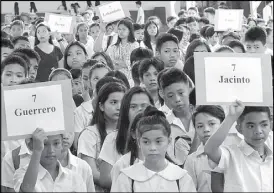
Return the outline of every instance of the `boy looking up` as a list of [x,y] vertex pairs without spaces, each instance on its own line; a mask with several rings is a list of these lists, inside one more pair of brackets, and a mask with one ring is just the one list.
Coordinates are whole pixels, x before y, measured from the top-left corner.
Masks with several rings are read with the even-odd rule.
[[255,26],[256,27],[249,28],[246,33],[245,36],[244,44],[245,44],[247,54],[248,53],[265,53],[266,51],[266,38],[267,36],[265,31],[263,28]]

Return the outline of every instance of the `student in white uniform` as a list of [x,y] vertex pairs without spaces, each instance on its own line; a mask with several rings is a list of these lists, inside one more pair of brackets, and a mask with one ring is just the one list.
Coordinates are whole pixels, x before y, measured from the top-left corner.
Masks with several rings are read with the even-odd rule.
[[61,191],[68,192],[86,192],[87,190],[86,186],[81,176],[70,169],[64,168],[61,164],[57,159],[61,156],[62,144],[62,135],[60,134],[47,136],[43,129],[38,128],[34,131],[30,144],[32,152],[31,159],[29,164],[19,169],[15,172],[14,179],[14,188],[16,192],[57,192]]
[[120,157],[125,154],[126,145],[126,141],[128,136],[129,125],[137,114],[144,111],[148,105],[154,105],[153,100],[148,92],[144,88],[138,87],[132,87],[124,96],[121,105],[119,118],[117,126],[117,131],[111,133],[106,137],[100,153],[99,158],[101,161],[99,169],[100,169],[100,184],[102,188],[110,189],[112,183],[110,174],[113,166]]
[[189,80],[184,72],[174,67],[164,72],[161,76],[159,83],[163,93],[164,102],[165,100],[171,107],[171,109],[167,116],[167,119],[171,125],[172,130],[171,135],[172,140],[167,151],[169,155],[174,162],[179,165],[183,165],[186,159],[188,154],[196,150],[195,146],[192,147],[192,145],[195,141],[195,129],[191,119],[192,116],[191,111],[191,106],[189,102],[189,95],[191,91],[190,81]]
[[90,36],[88,34],[89,29],[88,25],[84,22],[82,22],[78,24],[76,30],[76,34],[75,36],[76,40],[80,42],[84,45],[88,55],[88,58],[91,58],[94,53],[94,39]]
[[186,161],[184,165],[184,169],[186,169],[189,173],[192,178],[196,188],[197,192],[212,192],[211,187],[211,170],[208,164],[208,160],[207,156],[204,151],[204,146],[209,138],[220,126],[225,117],[225,113],[222,107],[220,106],[208,105],[203,106],[198,106],[192,117],[195,128],[198,136],[202,142],[196,151],[188,156]]
[[113,192],[142,192],[146,191],[153,192],[196,192],[193,181],[187,171],[179,167],[168,161],[165,157],[169,143],[171,143],[171,129],[170,125],[166,119],[164,113],[148,106],[144,113],[144,118],[143,116],[137,125],[136,135],[138,142],[144,157],[144,162],[140,162],[122,170],[118,178],[114,183],[112,189]]
[[120,110],[121,101],[126,91],[126,87],[119,83],[115,82],[111,82],[105,84],[99,91],[95,110],[94,115],[90,124],[81,134],[78,141],[78,156],[82,159],[86,161],[92,169],[94,180],[96,185],[96,189],[100,190],[99,184],[100,176],[99,165],[99,161],[98,159],[101,148],[107,135],[115,131],[119,116]]

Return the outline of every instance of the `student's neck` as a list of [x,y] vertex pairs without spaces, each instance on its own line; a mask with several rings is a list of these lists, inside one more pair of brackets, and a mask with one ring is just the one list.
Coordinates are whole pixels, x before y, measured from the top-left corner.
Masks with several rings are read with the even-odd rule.
[[105,126],[106,130],[110,131],[114,131],[116,128],[118,121],[119,120],[112,120],[108,118],[105,118],[105,124],[106,128]]
[[123,38],[125,39],[121,39],[121,44],[124,45],[127,43],[128,43],[128,42],[127,38]]
[[156,37],[154,36],[150,36],[151,42],[151,43],[155,43],[156,41]]
[[250,145],[253,149],[259,153],[259,155],[264,155],[265,153],[265,148],[266,148],[264,144],[260,145],[262,146],[256,146],[258,147]]
[[186,109],[188,110],[183,110],[182,112],[178,112],[173,110],[174,115],[178,118],[181,119],[190,119],[192,115],[191,116],[190,109]]
[[79,41],[82,43],[86,44],[87,42],[87,37],[85,38],[80,38],[79,36]]
[[149,91],[149,92],[152,97],[154,101],[155,104],[159,99],[158,96],[158,91],[157,90],[153,91],[155,90],[151,91]]
[[49,42],[40,42],[38,45],[41,47],[45,47],[50,45]]
[[58,162],[54,163],[56,164],[47,165],[43,165],[43,166],[50,174],[53,180],[55,181],[56,177],[57,177],[59,172],[59,169],[60,165],[59,167]]
[[156,161],[151,162],[153,161],[151,161],[145,160],[144,162],[144,166],[148,169],[155,172],[159,172],[165,169],[167,165],[166,163],[167,163],[165,159],[160,159]]
[[65,167],[68,165],[68,149],[64,150],[62,150],[61,155],[59,160],[64,168]]

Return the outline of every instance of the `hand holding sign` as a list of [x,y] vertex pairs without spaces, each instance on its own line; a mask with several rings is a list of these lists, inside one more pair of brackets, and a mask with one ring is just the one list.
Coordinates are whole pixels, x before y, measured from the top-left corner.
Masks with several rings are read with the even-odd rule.
[[45,16],[45,21],[49,26],[51,29],[51,31],[56,31],[62,33],[68,33],[72,34],[73,32],[73,28],[76,22],[76,18],[68,15],[62,15],[50,13],[46,13]]
[[38,152],[42,152],[44,148],[44,141],[48,139],[47,138],[46,134],[44,130],[40,128],[37,128],[33,133],[31,140],[32,151],[34,152],[34,151]]
[[244,105],[241,101],[237,100],[236,101],[232,103],[229,107],[229,115],[232,116],[236,117],[237,118],[241,115],[244,110],[245,106]]

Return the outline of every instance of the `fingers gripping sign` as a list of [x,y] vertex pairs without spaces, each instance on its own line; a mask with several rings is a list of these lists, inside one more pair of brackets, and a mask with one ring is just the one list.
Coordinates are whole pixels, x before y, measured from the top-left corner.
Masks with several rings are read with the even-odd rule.
[[244,105],[241,101],[237,100],[236,101],[232,103],[229,107],[229,115],[232,116],[236,117],[236,118],[240,117],[240,116],[244,110],[245,106]]
[[32,145],[33,151],[40,152],[42,152],[44,148],[44,142],[48,139],[44,130],[40,128],[37,128],[34,132],[32,136]]

